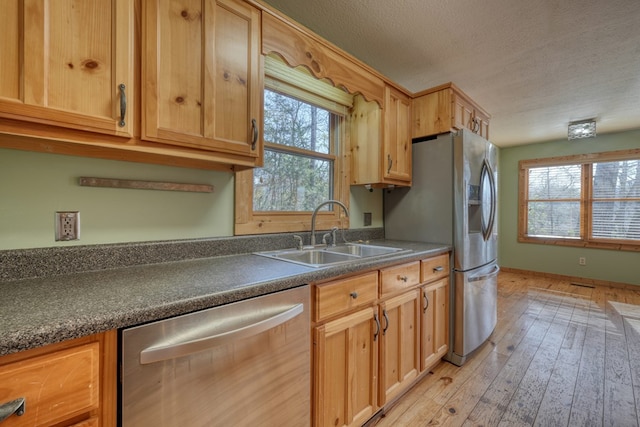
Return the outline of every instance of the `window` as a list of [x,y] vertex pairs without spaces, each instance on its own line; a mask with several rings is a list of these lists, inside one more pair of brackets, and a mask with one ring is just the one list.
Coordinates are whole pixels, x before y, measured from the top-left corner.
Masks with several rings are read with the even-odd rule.
[[[341,200],[347,207],[349,198],[346,165],[344,161],[345,123],[346,114],[353,98],[345,92],[317,79],[298,69],[292,69],[272,57],[266,57],[265,66],[264,113],[263,126],[264,156],[263,167],[236,173],[236,204],[235,234],[252,234],[310,230],[311,213],[321,202],[332,199]],[[326,205],[317,216],[317,230],[327,229],[333,226],[348,228],[348,220],[336,205]]]
[[519,241],[634,250],[640,250],[640,150],[625,151],[556,158],[520,161]]
[[340,122],[340,117],[319,107],[270,90],[265,90],[264,97],[264,167],[254,169],[253,194],[253,211],[279,211],[300,212],[311,211],[323,201],[332,199],[334,193],[335,147],[338,139],[334,131]]

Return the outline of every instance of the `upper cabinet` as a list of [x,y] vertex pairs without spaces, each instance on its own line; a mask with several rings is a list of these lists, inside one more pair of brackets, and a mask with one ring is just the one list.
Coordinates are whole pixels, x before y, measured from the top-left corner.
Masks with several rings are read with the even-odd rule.
[[362,96],[358,95],[354,98],[354,105],[349,118],[350,127],[351,161],[351,185],[365,185],[373,187],[404,186],[411,186],[411,139],[410,135],[411,119],[411,99],[405,94],[386,84],[384,91],[384,107],[380,108],[376,102],[367,102]]
[[3,0],[0,21],[3,34],[0,38],[0,117],[126,137],[132,136],[132,113],[129,103],[133,82],[133,51],[134,3],[129,0],[58,0],[51,2],[44,0]]
[[457,87],[451,83],[443,85],[420,92],[414,95],[413,104],[413,118],[412,137],[415,138],[434,135],[459,129],[466,128],[488,139],[490,115]]
[[351,184],[375,187],[411,186],[411,138],[436,134],[466,127],[488,138],[490,116],[451,83],[412,95],[367,65],[263,3],[252,0],[3,0],[0,23],[3,33],[0,42],[0,147],[44,152],[237,172],[263,164],[264,55],[277,54],[291,67],[304,66],[315,78],[324,80],[355,98],[349,118],[349,137],[344,146],[351,149]]
[[260,51],[260,11],[246,2],[234,0],[183,0],[179,2],[148,0],[143,5],[142,80],[142,100],[144,111],[142,118],[142,139],[255,158],[256,165],[261,162],[261,148],[263,72]]
[[411,126],[411,99],[403,93],[389,86],[385,86],[385,93],[384,119],[383,124],[384,128],[383,159],[383,175],[385,180],[391,181],[395,180],[410,184],[412,177],[412,155],[411,136],[410,132]]

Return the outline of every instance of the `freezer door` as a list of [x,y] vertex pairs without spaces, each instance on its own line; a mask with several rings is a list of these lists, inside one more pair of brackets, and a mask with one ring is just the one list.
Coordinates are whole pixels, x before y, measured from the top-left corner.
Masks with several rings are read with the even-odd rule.
[[453,354],[449,359],[454,363],[459,365],[463,364],[467,356],[487,340],[495,328],[497,320],[497,276],[500,269],[495,262],[486,266],[466,272],[455,272],[454,281],[455,285],[454,302],[454,321]]
[[454,213],[455,217],[454,226],[454,245],[456,249],[454,263],[454,267],[459,270],[469,270],[493,261],[497,258],[497,174],[498,152],[495,146],[483,138],[468,131],[460,131],[454,138]]

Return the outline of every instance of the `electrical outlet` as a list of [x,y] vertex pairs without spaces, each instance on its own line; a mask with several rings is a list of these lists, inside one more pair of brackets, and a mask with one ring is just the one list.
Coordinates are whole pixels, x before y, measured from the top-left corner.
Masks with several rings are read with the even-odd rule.
[[579,265],[584,266],[586,265],[586,257],[579,257]]
[[371,226],[372,224],[372,213],[368,212],[366,212],[364,213],[363,224],[365,226]]
[[77,211],[68,211],[64,212],[55,212],[55,241],[64,241],[79,240],[80,236],[80,213]]

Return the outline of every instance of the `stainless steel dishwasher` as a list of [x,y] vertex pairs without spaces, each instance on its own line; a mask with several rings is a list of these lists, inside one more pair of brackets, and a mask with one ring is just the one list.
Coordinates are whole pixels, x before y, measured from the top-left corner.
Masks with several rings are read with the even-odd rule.
[[122,379],[120,399],[121,423],[123,427],[273,426],[310,426],[310,341],[309,286],[296,288],[127,329],[122,331]]

